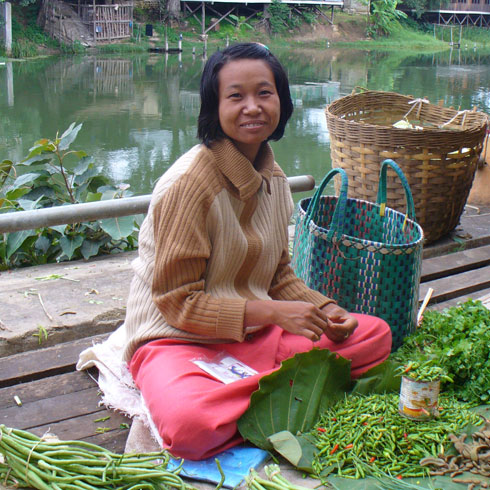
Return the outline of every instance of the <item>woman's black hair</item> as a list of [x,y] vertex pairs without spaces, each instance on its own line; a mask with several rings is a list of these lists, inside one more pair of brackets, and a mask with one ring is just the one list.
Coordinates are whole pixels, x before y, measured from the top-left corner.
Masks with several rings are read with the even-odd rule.
[[201,77],[200,90],[201,106],[198,121],[198,138],[208,147],[212,141],[225,137],[219,121],[218,107],[219,103],[219,83],[218,76],[219,72],[228,62],[243,59],[251,59],[264,60],[271,69],[280,101],[280,119],[277,127],[267,140],[278,140],[283,136],[286,124],[293,112],[293,106],[290,93],[287,74],[277,58],[264,45],[257,43],[241,43],[230,46],[222,51],[217,51],[210,57],[205,66]]

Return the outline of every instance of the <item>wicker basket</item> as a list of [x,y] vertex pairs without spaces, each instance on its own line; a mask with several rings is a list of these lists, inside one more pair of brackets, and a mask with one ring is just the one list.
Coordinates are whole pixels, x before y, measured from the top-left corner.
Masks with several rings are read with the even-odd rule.
[[[456,227],[464,208],[472,183],[488,125],[488,115],[475,111],[458,111],[431,104],[426,99],[418,99],[396,93],[379,91],[365,91],[340,98],[326,107],[326,115],[331,143],[332,166],[342,168],[347,172],[349,181],[349,197],[372,201],[376,201],[380,164],[385,158],[393,159],[401,168],[406,176],[413,194],[417,221],[422,226],[427,242],[432,242],[445,235]],[[405,196],[393,172],[388,179],[388,206],[402,212],[405,208]],[[407,128],[394,127],[393,124],[402,120],[412,124]]]

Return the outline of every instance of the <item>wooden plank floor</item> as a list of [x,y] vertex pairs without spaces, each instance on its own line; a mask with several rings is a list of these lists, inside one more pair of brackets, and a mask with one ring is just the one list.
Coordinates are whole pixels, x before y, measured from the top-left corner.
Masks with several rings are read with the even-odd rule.
[[[37,350],[0,358],[0,424],[28,430],[40,436],[49,430],[64,440],[74,439],[90,441],[117,452],[123,452],[128,432],[126,425],[131,422],[123,415],[109,411],[99,405],[98,388],[94,380],[97,375],[97,371],[77,372],[75,368],[79,353],[95,340],[99,340],[105,336],[97,336]],[[421,300],[430,286],[435,290],[431,301],[436,308],[448,306],[471,295],[477,297],[490,293],[490,245],[478,248],[429,259],[423,261],[420,295]],[[15,395],[22,401],[21,407],[16,404]],[[102,422],[95,421],[106,416],[111,418]]]

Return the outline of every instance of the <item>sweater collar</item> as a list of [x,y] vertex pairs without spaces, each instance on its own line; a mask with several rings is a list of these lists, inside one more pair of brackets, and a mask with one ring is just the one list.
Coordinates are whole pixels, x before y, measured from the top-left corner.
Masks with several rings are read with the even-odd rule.
[[256,159],[257,170],[252,164],[235,146],[229,138],[224,138],[212,143],[210,149],[214,155],[217,166],[223,174],[233,185],[237,189],[240,199],[245,201],[257,193],[264,181],[268,193],[270,193],[271,180],[273,172],[274,162],[274,156],[270,145],[266,143],[262,144]]

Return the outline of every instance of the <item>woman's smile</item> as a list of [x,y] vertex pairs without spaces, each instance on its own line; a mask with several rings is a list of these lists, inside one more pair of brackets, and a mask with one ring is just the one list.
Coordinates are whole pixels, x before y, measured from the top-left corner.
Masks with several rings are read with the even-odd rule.
[[276,130],[280,117],[280,101],[277,91],[273,74],[267,63],[262,60],[250,59],[242,59],[227,63],[219,72],[219,122],[224,133],[233,140],[238,149],[253,163],[261,145]]

